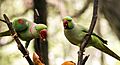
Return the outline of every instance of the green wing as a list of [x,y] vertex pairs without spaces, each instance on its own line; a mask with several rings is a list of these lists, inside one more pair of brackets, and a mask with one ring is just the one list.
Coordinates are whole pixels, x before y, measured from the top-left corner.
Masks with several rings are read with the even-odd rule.
[[[107,41],[102,38],[96,34],[94,33],[92,33],[92,35],[97,37],[98,38],[105,44],[107,44]],[[88,31],[84,29],[84,30],[81,31],[88,33]]]
[[[92,36],[91,46],[92,46],[107,54],[117,59],[118,60],[120,60],[120,57],[106,46],[103,44],[107,44],[107,41],[103,39],[99,36],[94,33],[92,33],[92,34],[91,38]],[[82,31],[87,33],[89,33],[85,30]]]

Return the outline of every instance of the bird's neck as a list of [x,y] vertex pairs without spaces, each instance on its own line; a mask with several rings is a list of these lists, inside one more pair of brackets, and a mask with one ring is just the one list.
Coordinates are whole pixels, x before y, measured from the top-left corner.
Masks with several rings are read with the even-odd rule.
[[30,32],[33,37],[36,37],[36,33],[35,26],[38,24],[32,23],[31,24],[31,25],[29,29]]

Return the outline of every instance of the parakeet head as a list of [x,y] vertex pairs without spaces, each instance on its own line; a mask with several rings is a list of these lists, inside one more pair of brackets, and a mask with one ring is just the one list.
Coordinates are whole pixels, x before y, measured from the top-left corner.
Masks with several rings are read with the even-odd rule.
[[19,32],[27,29],[28,27],[27,22],[26,24],[27,20],[23,18],[19,18],[21,19],[15,19],[13,22],[13,26],[17,32]]
[[67,16],[63,18],[63,21],[64,29],[72,29],[74,26],[72,20],[73,19],[69,16]]
[[35,28],[39,34],[41,39],[44,41],[46,40],[47,36],[47,26],[43,24],[37,24],[35,27]]

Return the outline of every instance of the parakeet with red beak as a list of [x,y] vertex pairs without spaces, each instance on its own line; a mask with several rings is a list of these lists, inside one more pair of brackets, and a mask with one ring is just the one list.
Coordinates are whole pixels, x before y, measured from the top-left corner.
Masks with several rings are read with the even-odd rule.
[[[23,18],[19,18],[21,19],[15,19],[12,24],[13,24],[13,28],[14,27],[16,32],[17,32],[18,35],[21,40],[26,41],[26,43],[25,47],[27,48],[29,44],[30,41],[35,38],[39,38],[44,41],[45,41],[45,40],[47,36],[47,26],[43,24],[37,24],[33,22],[31,22]],[[8,31],[4,31],[6,32],[1,32],[0,35],[0,37],[5,36],[9,36],[10,34],[10,32]]]
[[[87,33],[87,29],[84,27],[74,22],[72,18],[69,16],[67,16],[63,18],[64,33],[64,34],[69,41],[73,44],[79,46],[82,44],[84,38]],[[105,44],[107,44],[107,41],[102,39],[102,38],[97,35],[94,33],[92,33],[91,38],[87,46],[87,47],[92,46],[101,51],[117,59],[118,60],[120,60],[120,57],[108,48]]]

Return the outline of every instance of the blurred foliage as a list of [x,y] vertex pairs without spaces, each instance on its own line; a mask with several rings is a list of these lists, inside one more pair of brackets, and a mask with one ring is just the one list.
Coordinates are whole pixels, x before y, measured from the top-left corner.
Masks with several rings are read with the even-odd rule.
[[[49,33],[48,33],[49,51],[49,61],[50,65],[59,65],[63,63],[65,61],[72,61],[76,63],[77,63],[77,53],[79,49],[78,47],[73,45],[65,38],[63,30],[62,18],[67,15],[73,15],[84,7],[87,0],[47,0],[47,4],[48,16],[47,23],[49,27],[48,29]],[[33,21],[33,9],[32,11],[33,4],[31,0],[0,0],[0,19],[4,19],[2,18],[2,14],[7,14],[11,20],[11,21],[15,19],[17,17],[22,17],[26,18],[31,21]],[[21,53],[19,51],[15,42],[11,42],[13,43],[3,46],[0,47],[0,65],[28,65],[27,61],[23,58]],[[101,33],[104,39],[106,39],[108,42],[108,47],[112,50],[119,55],[120,55],[120,49],[119,51],[120,44],[118,43],[120,43],[118,39],[113,31],[110,27],[107,20],[105,19],[103,15],[99,15],[101,31]],[[86,27],[87,29],[89,26],[91,21],[93,4],[91,3],[90,3],[88,8],[86,9],[84,13],[83,13],[78,17],[74,17],[74,21]],[[88,47],[90,48],[87,48],[85,54],[90,54],[90,56],[87,62],[86,61],[86,65],[100,65],[100,59],[101,55],[100,51],[97,50],[92,47]],[[113,58],[105,54],[104,61],[105,61],[105,65],[119,65],[120,63],[120,62]],[[6,44],[9,40],[10,42],[10,37],[2,37],[0,41],[0,44]],[[8,29],[7,27],[4,23],[0,21],[0,32],[4,31]],[[33,50],[33,42],[31,42],[30,47],[27,49],[30,51],[30,55],[32,58]],[[21,42],[25,43],[24,41]]]

